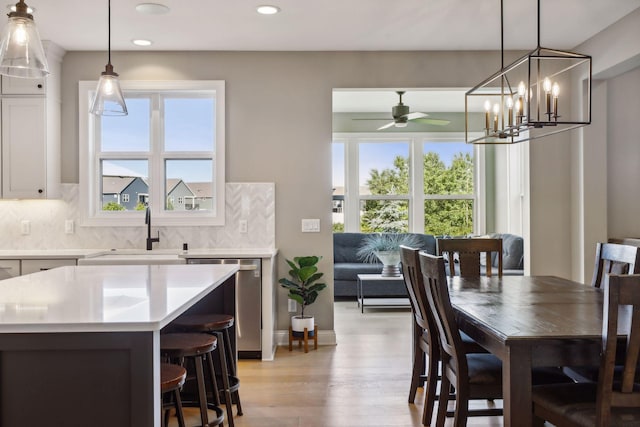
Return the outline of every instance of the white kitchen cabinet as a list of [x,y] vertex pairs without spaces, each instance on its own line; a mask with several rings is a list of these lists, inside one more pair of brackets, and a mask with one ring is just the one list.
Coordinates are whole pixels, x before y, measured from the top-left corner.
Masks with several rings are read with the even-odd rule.
[[0,259],[0,280],[8,278],[15,277],[20,275],[20,260],[4,260]]
[[58,267],[67,266],[73,266],[77,265],[77,259],[23,259],[21,262],[21,274],[23,275],[41,271],[47,270]]
[[12,77],[2,76],[2,95],[45,95],[46,91],[46,81],[44,78],[36,79],[32,79]]
[[61,62],[64,51],[55,44],[48,43],[45,48],[51,74],[45,79],[2,78],[0,122],[2,127],[0,146],[0,181],[1,197],[7,199],[36,199],[60,197],[60,179],[61,99],[60,89],[61,83]]
[[48,148],[43,140],[45,133],[45,98],[2,98],[2,193],[4,198],[33,199],[47,197],[47,170],[46,161]]

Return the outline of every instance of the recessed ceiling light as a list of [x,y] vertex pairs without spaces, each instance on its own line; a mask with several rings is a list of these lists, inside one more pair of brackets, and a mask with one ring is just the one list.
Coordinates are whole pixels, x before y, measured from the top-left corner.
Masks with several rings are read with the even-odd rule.
[[137,46],[149,46],[153,44],[154,43],[150,40],[144,39],[135,39],[131,41],[133,42],[132,43]]
[[[15,12],[16,10],[16,5],[14,4],[8,4],[6,8],[12,12]],[[32,14],[36,9],[30,6],[27,6],[27,13]]]
[[270,5],[261,5],[256,7],[256,9],[258,13],[265,15],[271,15],[276,14],[280,12],[280,8],[276,6]]
[[141,3],[136,6],[136,11],[142,14],[153,15],[167,14],[170,10],[169,7],[161,4],[153,3]]

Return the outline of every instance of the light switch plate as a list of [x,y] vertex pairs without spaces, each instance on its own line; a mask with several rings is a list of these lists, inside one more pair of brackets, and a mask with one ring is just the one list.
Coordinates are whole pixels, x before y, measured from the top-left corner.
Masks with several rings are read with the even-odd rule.
[[65,234],[73,234],[74,232],[74,221],[72,220],[65,220],[64,226],[65,228]]
[[29,235],[30,233],[30,221],[28,220],[22,220],[21,223],[21,234],[24,235]]
[[297,304],[295,300],[289,299],[288,300],[288,312],[296,312],[297,310]]
[[302,219],[302,232],[320,232],[320,220],[318,219]]
[[248,231],[248,222],[246,219],[243,219],[239,220],[239,232],[242,233],[247,233]]

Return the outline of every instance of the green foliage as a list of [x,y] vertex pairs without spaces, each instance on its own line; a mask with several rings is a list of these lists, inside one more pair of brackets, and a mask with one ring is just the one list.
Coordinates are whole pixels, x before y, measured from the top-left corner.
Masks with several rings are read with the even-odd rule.
[[[436,152],[424,153],[423,163],[424,167],[424,194],[473,194],[473,159],[469,153],[455,154],[449,169]],[[425,216],[425,233],[437,235],[447,235],[460,236],[473,233],[473,200],[426,200],[424,208]],[[369,200],[364,203],[360,229],[364,232],[408,232],[409,207],[407,201],[393,200]],[[398,155],[394,160],[393,167],[381,171],[373,169],[367,182],[372,195],[386,195],[409,194],[409,159]]]
[[116,202],[111,201],[103,205],[102,210],[107,211],[121,211],[125,210],[125,207],[121,205]]
[[343,233],[344,231],[344,223],[334,223],[333,226],[333,232],[336,233]]
[[315,302],[320,291],[327,287],[325,283],[316,283],[323,275],[323,273],[319,273],[316,264],[323,258],[318,256],[305,256],[303,257],[295,257],[292,261],[286,258],[286,261],[290,267],[289,275],[291,279],[285,278],[281,278],[279,282],[281,286],[289,290],[288,297],[299,303],[301,307],[301,314],[304,318],[304,311],[305,307]]
[[143,203],[142,202],[138,202],[134,209],[137,211],[141,211],[146,209],[147,206]]

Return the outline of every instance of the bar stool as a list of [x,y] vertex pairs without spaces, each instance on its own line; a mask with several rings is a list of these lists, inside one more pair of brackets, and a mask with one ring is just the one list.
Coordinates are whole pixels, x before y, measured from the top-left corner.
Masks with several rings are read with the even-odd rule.
[[185,383],[187,372],[183,367],[174,364],[162,363],[161,366],[161,394],[163,397],[168,393],[172,393],[170,401],[166,402],[163,401],[161,406],[163,414],[164,427],[168,427],[169,409],[173,406],[175,409],[179,427],[185,427],[185,423],[180,396],[180,389]]
[[[239,392],[240,381],[236,373],[235,356],[232,349],[229,331],[234,327],[234,316],[226,314],[194,314],[181,316],[172,323],[182,330],[192,332],[201,332],[215,335],[218,339],[219,345],[218,353],[220,357],[221,371],[222,369],[221,378],[225,395],[224,399],[226,406],[230,425],[233,426],[232,408],[231,404],[235,401],[237,408],[237,416],[243,415]],[[232,397],[227,398],[228,393],[232,393]]]
[[[219,405],[218,389],[215,378],[215,371],[211,355],[217,346],[217,337],[205,334],[185,333],[169,333],[160,335],[160,347],[161,355],[171,361],[176,361],[182,366],[188,361],[192,362],[195,368],[195,378],[192,376],[186,379],[191,380],[195,379],[197,384],[197,397],[203,427],[223,425],[224,414]],[[205,362],[208,369],[215,402],[209,403],[207,397],[204,368]],[[208,408],[216,412],[216,420],[209,421]],[[185,407],[193,402],[184,402]]]

